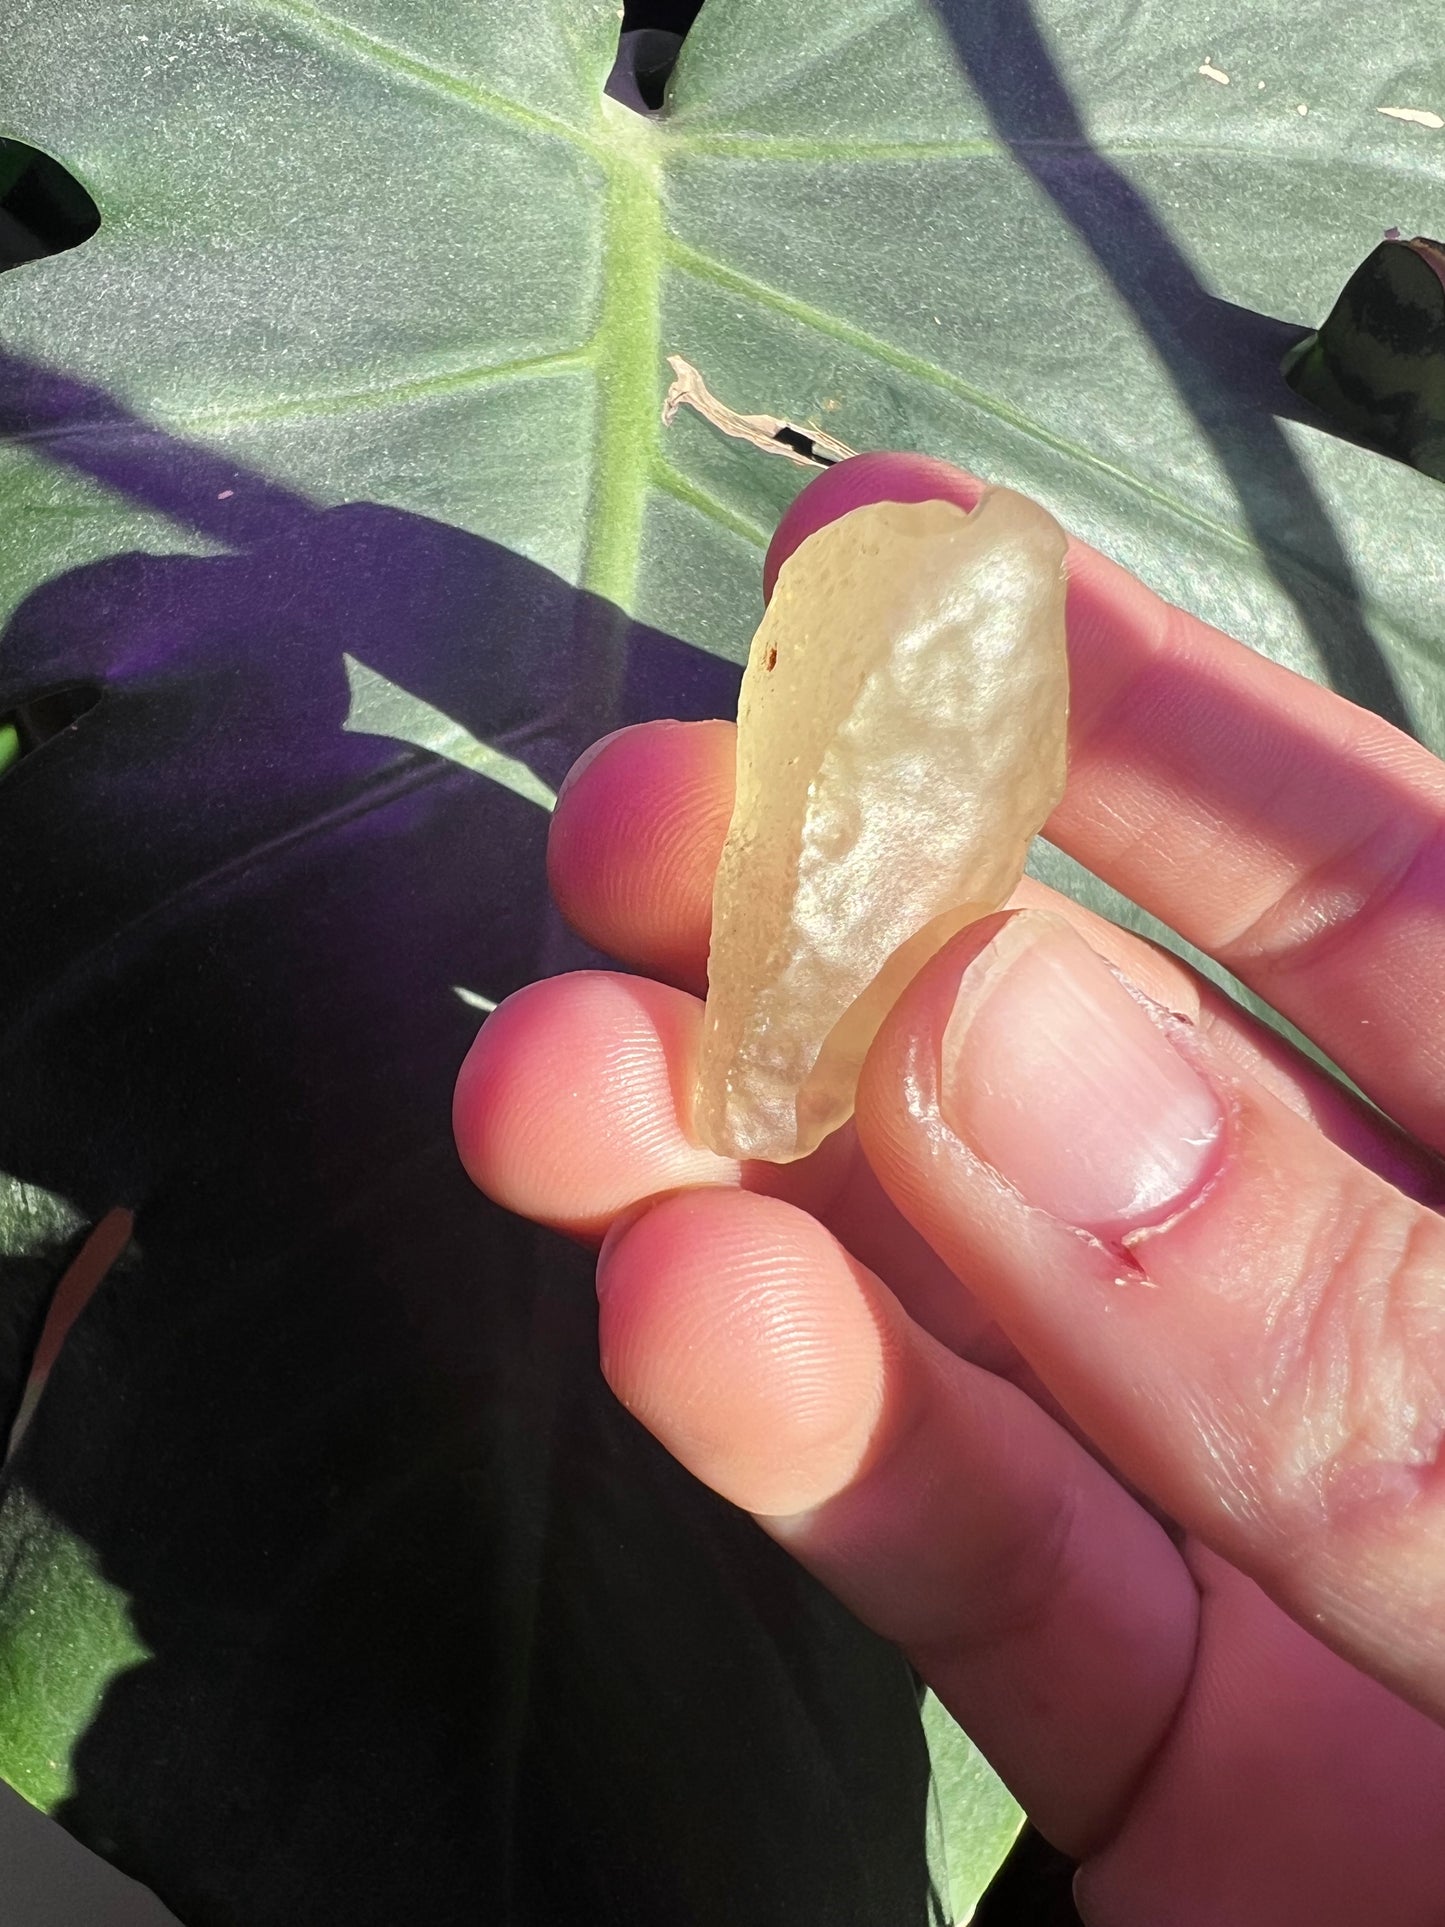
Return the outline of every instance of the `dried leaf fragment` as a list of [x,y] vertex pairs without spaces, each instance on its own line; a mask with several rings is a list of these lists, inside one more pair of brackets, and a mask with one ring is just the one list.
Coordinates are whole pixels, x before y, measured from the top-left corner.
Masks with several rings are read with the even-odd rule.
[[866,504],[816,531],[785,562],[752,648],[740,695],[736,803],[715,885],[708,993],[695,1106],[698,1135],[720,1154],[785,1162],[805,1154],[850,1115],[861,1061],[886,1012],[916,970],[962,926],[1004,903],[1021,875],[1030,842],[1063,792],[1067,708],[1062,531],[1041,507],[1003,489],[987,491],[971,515],[947,501]]
[[672,424],[680,407],[687,406],[722,433],[767,453],[780,455],[801,467],[827,467],[857,452],[818,429],[809,428],[769,414],[739,412],[719,400],[710,392],[699,371],[682,357],[674,354],[666,358],[675,375],[663,401],[662,418],[664,426]]
[[1406,107],[1384,106],[1377,109],[1380,114],[1401,121],[1420,125],[1433,130],[1445,129],[1445,118],[1431,110]]

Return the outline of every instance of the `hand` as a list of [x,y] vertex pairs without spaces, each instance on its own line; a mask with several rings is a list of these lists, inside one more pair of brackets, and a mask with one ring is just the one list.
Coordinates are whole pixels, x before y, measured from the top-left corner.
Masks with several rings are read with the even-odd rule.
[[[532,985],[488,1019],[457,1086],[457,1142],[475,1181],[506,1206],[602,1247],[598,1275],[603,1368],[618,1397],[700,1478],[743,1508],[914,1662],[1055,1844],[1080,1859],[1079,1906],[1098,1927],[1435,1922],[1445,1913],[1445,1359],[1445,1185],[1434,1153],[1445,1147],[1445,767],[1389,727],[1161,602],[1114,563],[1070,545],[1071,776],[1049,837],[1222,963],[1309,1034],[1395,1122],[1368,1107],[1174,958],[1026,882],[1012,912],[968,929],[915,980],[873,1046],[853,1123],[798,1166],[740,1168],[692,1144],[685,1127],[706,965],[711,883],[732,804],[732,727],[656,723],[610,737],[571,779],[554,821],[548,868],[558,904],[589,940],[651,976],[580,975]],[[814,527],[866,499],[946,495],[970,507],[980,485],[938,463],[879,455],[833,468],[799,497],[774,538],[770,570]]]

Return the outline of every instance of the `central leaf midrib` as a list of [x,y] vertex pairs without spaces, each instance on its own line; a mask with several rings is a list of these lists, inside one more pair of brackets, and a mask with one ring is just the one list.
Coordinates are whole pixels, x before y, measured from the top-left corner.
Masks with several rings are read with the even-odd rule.
[[[610,163],[603,230],[599,319],[592,343],[596,369],[597,414],[580,586],[631,613],[636,588],[651,460],[655,445],[660,355],[660,307],[664,243],[661,201],[655,169],[625,157]],[[641,122],[638,144],[655,130]]]

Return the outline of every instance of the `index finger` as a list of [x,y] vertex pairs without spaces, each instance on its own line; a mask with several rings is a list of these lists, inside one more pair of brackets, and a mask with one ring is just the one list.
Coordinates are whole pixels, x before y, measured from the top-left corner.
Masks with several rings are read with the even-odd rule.
[[[1067,616],[1072,692],[1068,791],[1045,829],[1052,841],[1232,971],[1321,1045],[1380,1105],[1430,1145],[1445,1147],[1445,1001],[1438,992],[1440,944],[1445,934],[1445,766],[1392,725],[1261,656],[1161,598],[1100,552],[1069,541]],[[824,472],[797,497],[778,525],[764,568],[768,591],[783,561],[812,531],[867,501],[945,499],[971,509],[984,484],[948,464],[914,455],[857,456]]]

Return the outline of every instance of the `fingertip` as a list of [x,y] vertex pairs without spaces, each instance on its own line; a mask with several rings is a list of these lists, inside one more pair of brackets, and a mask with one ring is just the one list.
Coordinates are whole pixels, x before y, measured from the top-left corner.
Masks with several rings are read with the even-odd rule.
[[634,726],[607,738],[568,774],[552,820],[547,851],[548,880],[556,903],[570,924],[600,950],[670,982],[700,989],[705,983],[714,876],[732,813],[736,727],[723,721],[684,723],[666,721]]
[[808,1214],[778,1199],[742,1192],[692,1192],[656,1204],[608,1244],[599,1271],[602,1370],[617,1397],[694,1475],[732,1502],[757,1515],[783,1516],[811,1510],[847,1486],[866,1459],[882,1413],[897,1308],[882,1286]]
[[524,987],[499,1003],[482,1024],[460,1067],[453,1092],[452,1123],[454,1140],[464,1169],[477,1187],[493,1197],[503,1127],[514,1105],[516,1075],[521,1068],[535,1003],[544,986],[533,984]]
[[597,1241],[617,1214],[645,1197],[681,1186],[737,1183],[737,1166],[692,1143],[682,1121],[688,1116],[700,1012],[694,1000],[662,984],[598,971],[549,979],[516,993],[491,1013],[462,1065],[454,1095],[453,1127],[461,1162],[477,1186],[503,1207],[589,1242]]
[[577,755],[564,776],[556,793],[554,809],[560,811],[569,795],[585,774],[612,746],[636,731],[668,726],[665,721],[661,723],[641,723],[626,725],[606,733],[592,742]]
[[764,599],[770,599],[781,566],[808,536],[856,508],[877,501],[915,502],[930,500],[952,501],[968,511],[976,505],[984,486],[978,479],[938,458],[895,452],[860,453],[828,468],[807,484],[786,510],[776,528],[764,560]]

